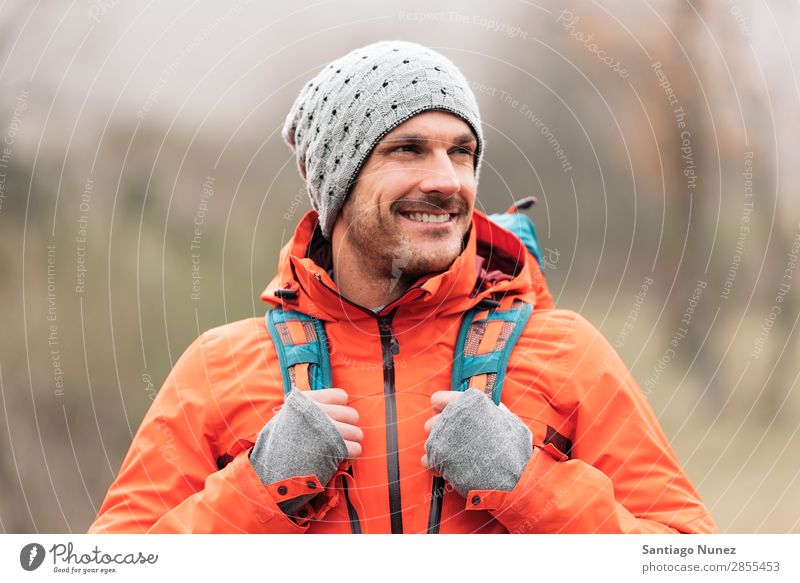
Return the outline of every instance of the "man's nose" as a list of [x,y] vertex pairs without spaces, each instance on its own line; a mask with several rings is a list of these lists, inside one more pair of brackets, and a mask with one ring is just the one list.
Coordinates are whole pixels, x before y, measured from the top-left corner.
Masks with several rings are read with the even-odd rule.
[[461,182],[456,171],[456,167],[446,152],[437,152],[429,158],[423,169],[423,177],[420,183],[419,187],[422,192],[438,192],[448,196],[452,196],[461,190]]

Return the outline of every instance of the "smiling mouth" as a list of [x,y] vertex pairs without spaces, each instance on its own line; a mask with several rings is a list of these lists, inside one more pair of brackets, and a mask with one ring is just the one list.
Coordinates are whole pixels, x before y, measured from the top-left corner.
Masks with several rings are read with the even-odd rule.
[[438,213],[410,212],[401,212],[400,215],[404,218],[413,222],[425,224],[445,224],[453,221],[458,214]]

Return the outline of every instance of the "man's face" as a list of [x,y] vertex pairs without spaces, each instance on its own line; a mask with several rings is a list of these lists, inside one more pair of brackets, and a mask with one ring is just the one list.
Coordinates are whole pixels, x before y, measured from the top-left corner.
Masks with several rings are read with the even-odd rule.
[[454,115],[439,111],[429,111],[414,116],[390,132],[379,142],[366,161],[333,229],[334,243],[343,239],[347,245],[337,248],[359,253],[364,261],[370,264],[369,271],[395,279],[419,277],[426,274],[446,270],[462,251],[462,241],[471,223],[476,193],[473,158],[478,143],[468,124]]

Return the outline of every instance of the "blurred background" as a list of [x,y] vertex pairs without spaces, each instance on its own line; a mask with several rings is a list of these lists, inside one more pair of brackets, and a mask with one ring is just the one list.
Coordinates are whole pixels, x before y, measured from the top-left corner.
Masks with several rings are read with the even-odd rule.
[[471,83],[481,106],[487,142],[478,203],[487,212],[503,211],[514,199],[534,194],[541,202],[531,211],[544,247],[545,271],[558,306],[577,310],[599,327],[634,373],[689,475],[724,532],[800,532],[800,354],[797,331],[800,284],[800,162],[800,7],[797,2],[730,0],[415,2],[174,2],[7,0],[0,4],[0,461],[0,530],[4,532],[84,532],[92,521],[140,422],[172,364],[194,338],[209,327],[264,313],[258,296],[275,271],[278,251],[310,206],[292,156],[279,135],[282,122],[301,85],[329,61],[357,47],[382,39],[405,39],[429,45],[457,62]]

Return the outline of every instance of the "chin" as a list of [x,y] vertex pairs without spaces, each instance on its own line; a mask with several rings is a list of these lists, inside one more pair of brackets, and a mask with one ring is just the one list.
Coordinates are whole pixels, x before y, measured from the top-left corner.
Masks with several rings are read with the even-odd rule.
[[389,249],[391,258],[391,270],[394,277],[402,273],[408,276],[418,277],[432,273],[446,271],[463,251],[463,240],[461,236],[450,236],[437,239],[431,238],[426,241],[413,241],[409,237],[401,235]]
[[418,276],[425,275],[430,273],[446,271],[452,264],[458,256],[459,253],[438,253],[431,255],[425,254],[421,249],[420,252],[415,254],[414,261],[408,267],[407,271]]

